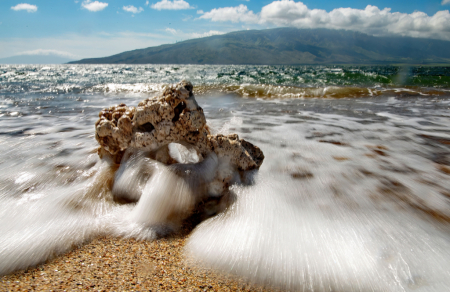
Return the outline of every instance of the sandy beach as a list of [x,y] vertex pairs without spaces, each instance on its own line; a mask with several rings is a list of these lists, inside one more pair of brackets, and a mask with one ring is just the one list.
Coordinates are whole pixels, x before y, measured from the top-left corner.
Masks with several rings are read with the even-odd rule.
[[184,233],[168,238],[164,238],[153,241],[137,241],[133,239],[107,238],[99,238],[92,241],[63,255],[58,256],[46,263],[30,269],[16,272],[0,278],[0,291],[71,291],[78,290],[101,291],[265,291],[260,288],[255,288],[225,276],[202,270],[186,265],[183,256],[183,248],[188,235]]

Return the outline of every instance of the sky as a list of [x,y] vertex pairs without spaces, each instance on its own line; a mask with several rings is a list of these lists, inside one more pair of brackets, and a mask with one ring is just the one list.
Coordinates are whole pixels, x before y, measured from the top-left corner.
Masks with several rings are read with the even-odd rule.
[[0,58],[26,54],[53,55],[74,59],[108,56],[125,51],[171,43],[184,40],[241,30],[283,27],[343,29],[359,31],[367,34],[381,36],[394,35],[450,40],[450,0],[306,0],[302,1],[286,0],[275,1],[267,0],[224,0],[218,1],[202,0],[21,0],[0,0]]

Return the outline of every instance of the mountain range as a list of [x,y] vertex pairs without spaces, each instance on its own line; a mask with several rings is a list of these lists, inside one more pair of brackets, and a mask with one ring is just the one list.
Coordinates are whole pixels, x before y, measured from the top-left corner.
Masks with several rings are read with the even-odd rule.
[[173,44],[169,44],[124,52],[112,56],[100,58],[93,58],[70,62],[72,64],[241,64],[264,65],[292,65],[315,64],[400,64],[404,63],[415,64],[450,64],[450,41],[395,36],[383,37],[372,36],[358,32],[342,30],[282,28],[275,29],[238,31],[225,34],[189,40]]

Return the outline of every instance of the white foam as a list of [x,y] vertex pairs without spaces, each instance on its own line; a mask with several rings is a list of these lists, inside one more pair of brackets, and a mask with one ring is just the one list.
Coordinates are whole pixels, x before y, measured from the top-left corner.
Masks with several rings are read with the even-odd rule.
[[450,247],[449,237],[428,224],[417,221],[411,222],[411,217],[373,209],[367,210],[350,210],[336,201],[331,206],[327,206],[327,199],[321,204],[309,198],[316,196],[323,198],[323,190],[313,193],[290,179],[279,177],[260,176],[255,186],[246,188],[236,188],[238,199],[231,209],[201,224],[190,237],[186,249],[195,260],[200,260],[201,264],[242,277],[257,283],[295,291],[442,291],[450,287],[448,264],[450,257],[447,251]]
[[128,159],[121,164],[115,175],[114,185],[112,191],[113,196],[117,199],[122,199],[132,201],[138,201],[148,180],[154,172],[156,167],[155,162],[150,159],[145,157],[145,153],[141,152],[136,152]]
[[195,149],[193,148],[189,148],[185,146],[178,143],[171,143],[168,145],[169,151],[169,155],[175,160],[179,163],[184,163],[182,164],[191,163],[198,163],[200,159],[200,158]]
[[93,204],[89,204],[92,195],[99,196],[99,189],[92,186],[102,181],[108,163],[99,163],[98,168],[98,174],[92,178],[87,183],[76,188],[54,187],[49,187],[44,194],[29,194],[19,199],[8,197],[2,198],[2,211],[0,215],[0,235],[0,275],[19,269],[24,268],[38,264],[54,256],[62,253],[102,233],[101,222],[99,218],[102,202],[97,202]]
[[191,211],[195,203],[195,198],[186,182],[181,178],[177,177],[162,165],[158,165],[155,173],[147,183],[142,196],[132,213],[132,221],[149,226],[163,224],[170,221],[173,217],[174,223],[179,223],[179,218]]

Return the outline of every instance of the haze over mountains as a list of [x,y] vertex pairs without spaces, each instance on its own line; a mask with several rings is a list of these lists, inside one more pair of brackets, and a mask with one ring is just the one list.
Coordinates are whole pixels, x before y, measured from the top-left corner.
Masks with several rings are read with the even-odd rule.
[[125,52],[110,57],[86,59],[70,62],[72,64],[244,64],[267,65],[336,64],[398,64],[402,63],[423,64],[430,64],[434,63],[450,64],[450,41],[405,37],[377,37],[357,32],[341,30],[315,29],[276,28],[277,29],[239,31],[181,42]]
[[62,57],[57,55],[16,55],[18,56],[14,56],[5,58],[0,58],[0,64],[63,64],[73,60],[73,58]]

